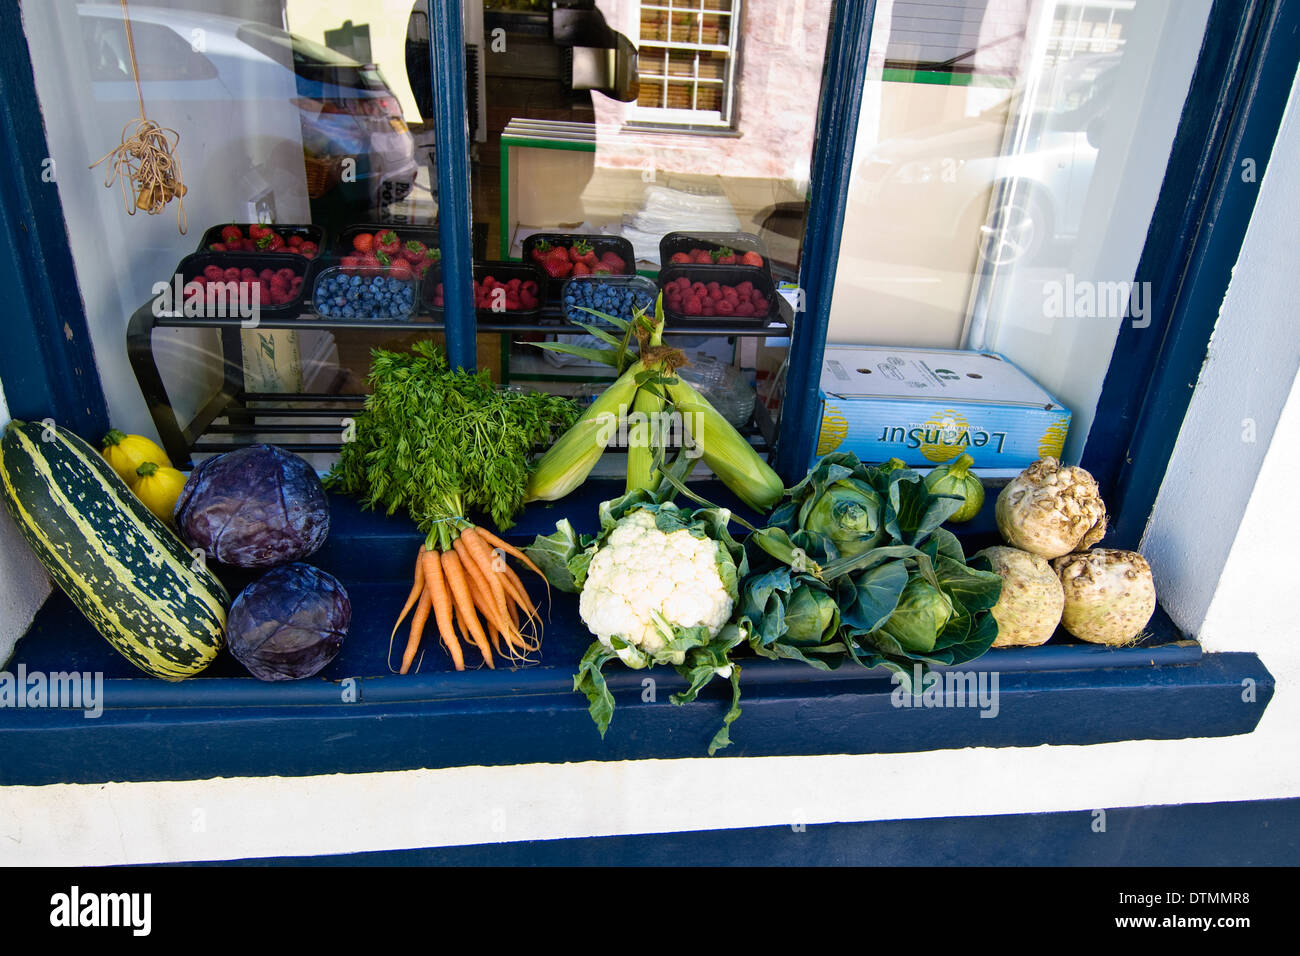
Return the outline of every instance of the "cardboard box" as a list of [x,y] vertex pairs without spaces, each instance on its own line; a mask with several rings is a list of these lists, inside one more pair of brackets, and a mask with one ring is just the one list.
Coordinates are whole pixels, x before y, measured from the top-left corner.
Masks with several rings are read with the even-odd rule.
[[989,352],[827,345],[820,384],[822,420],[814,459],[834,451],[852,452],[869,464],[896,457],[915,468],[930,468],[969,452],[977,470],[989,477],[1014,475],[1041,456],[1061,456],[1071,417],[1070,411],[1005,357]]

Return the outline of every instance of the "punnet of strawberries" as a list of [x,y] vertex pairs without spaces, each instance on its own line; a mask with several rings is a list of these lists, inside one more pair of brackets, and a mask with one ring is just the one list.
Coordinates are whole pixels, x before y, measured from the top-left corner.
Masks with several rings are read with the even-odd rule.
[[[228,284],[232,282],[249,286],[257,286],[260,304],[273,307],[288,304],[298,297],[303,281],[303,276],[286,267],[275,270],[264,268],[259,271],[249,267],[223,267],[214,263],[204,267],[201,277],[191,281],[202,281],[204,301],[226,300]],[[219,285],[227,288],[216,289]]]
[[[531,279],[511,278],[502,283],[491,275],[485,275],[482,280],[473,279],[475,308],[481,311],[521,311],[536,309],[540,304],[538,283]],[[437,308],[444,308],[444,284],[440,282],[435,287],[432,304]]]
[[567,246],[542,240],[533,247],[531,257],[540,264],[550,278],[558,279],[581,275],[598,274],[620,275],[628,273],[628,263],[612,250],[597,254],[592,244],[586,240],[578,240]]
[[432,265],[440,260],[440,251],[416,239],[404,239],[394,230],[386,230],[374,233],[362,232],[353,237],[353,251],[341,257],[340,265],[346,275],[385,275],[402,281],[422,278]]
[[220,241],[208,244],[208,251],[221,252],[275,252],[296,254],[310,260],[320,253],[316,243],[306,240],[300,235],[290,232],[281,232],[268,225],[251,224],[246,231],[238,225],[232,224],[221,228]]
[[759,253],[752,251],[741,252],[725,247],[713,249],[693,248],[685,252],[675,252],[670,257],[670,264],[719,265],[736,265],[762,268],[765,260]]
[[761,318],[768,316],[772,303],[753,283],[747,280],[734,285],[724,285],[715,281],[703,282],[680,275],[665,284],[663,288],[665,307],[680,315]]

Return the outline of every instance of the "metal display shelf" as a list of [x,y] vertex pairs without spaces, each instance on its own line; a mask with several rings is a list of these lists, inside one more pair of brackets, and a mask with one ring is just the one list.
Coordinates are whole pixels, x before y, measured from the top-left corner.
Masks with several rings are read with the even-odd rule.
[[[239,317],[220,318],[155,315],[153,300],[138,308],[128,322],[126,339],[129,360],[165,450],[177,468],[191,468],[193,454],[219,452],[267,440],[266,436],[302,436],[303,440],[273,442],[295,453],[334,453],[340,450],[344,419],[362,409],[364,394],[252,392],[246,390],[241,332],[250,330]],[[179,423],[162,378],[153,349],[154,332],[161,328],[210,328],[219,330],[223,359],[222,385],[186,426]],[[345,330],[442,332],[446,326],[428,313],[417,313],[404,320],[346,320],[321,317],[307,305],[299,314],[260,318],[255,328],[265,330]],[[696,336],[756,337],[787,336],[794,323],[791,305],[778,295],[776,319],[764,327],[736,328],[723,324],[701,324],[671,330],[675,333]],[[536,322],[478,322],[479,333],[502,334],[539,332],[558,333],[580,329],[565,318],[559,305],[547,305]],[[759,450],[766,453],[775,441],[775,426],[760,402],[749,430],[760,435]]]

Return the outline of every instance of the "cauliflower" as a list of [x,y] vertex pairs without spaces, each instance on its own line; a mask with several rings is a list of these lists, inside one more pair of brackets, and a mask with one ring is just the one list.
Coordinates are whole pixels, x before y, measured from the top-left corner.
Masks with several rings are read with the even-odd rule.
[[[715,637],[730,620],[735,601],[720,573],[719,563],[728,559],[722,545],[711,538],[694,536],[689,530],[660,531],[653,512],[638,509],[622,519],[590,561],[579,601],[580,617],[602,644],[612,649],[627,666],[641,668],[653,663],[684,664],[686,650],[664,650],[673,637],[675,629],[706,628],[710,638]],[[628,646],[614,647],[614,638]]]
[[670,664],[686,682],[686,688],[670,697],[674,705],[690,704],[710,681],[719,677],[731,684],[731,703],[708,747],[709,754],[730,744],[729,727],[740,715],[740,666],[729,660],[732,650],[748,638],[748,624],[730,621],[738,598],[738,581],[749,572],[745,549],[727,531],[732,514],[725,508],[682,509],[662,498],[671,495],[671,488],[657,493],[638,488],[617,499],[600,503],[600,531],[593,537],[577,535],[568,519],[557,522],[555,534],[538,536],[526,551],[554,588],[579,595],[579,615],[596,637],[579,662],[573,689],[586,695],[592,719],[603,738],[614,713],[615,701],[602,669],[616,659],[632,669]]

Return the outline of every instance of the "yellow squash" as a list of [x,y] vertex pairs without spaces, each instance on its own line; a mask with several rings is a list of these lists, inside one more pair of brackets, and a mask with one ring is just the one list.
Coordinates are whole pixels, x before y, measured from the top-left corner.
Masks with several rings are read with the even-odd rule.
[[143,436],[126,434],[114,428],[106,434],[103,440],[101,453],[116,473],[131,487],[138,479],[137,470],[142,463],[152,462],[161,467],[171,468],[172,464],[165,452],[151,440]]
[[167,523],[172,523],[177,500],[186,482],[186,476],[178,470],[149,461],[138,465],[135,483],[131,486],[134,493],[147,508],[157,517]]

